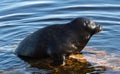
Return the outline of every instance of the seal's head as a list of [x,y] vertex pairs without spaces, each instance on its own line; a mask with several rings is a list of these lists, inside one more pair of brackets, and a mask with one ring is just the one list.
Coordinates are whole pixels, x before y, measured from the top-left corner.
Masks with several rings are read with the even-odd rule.
[[98,24],[94,22],[91,20],[84,18],[78,18],[74,19],[71,23],[75,25],[73,26],[78,25],[75,27],[79,27],[78,28],[83,30],[86,31],[92,35],[97,33],[101,31],[102,29],[102,27]]

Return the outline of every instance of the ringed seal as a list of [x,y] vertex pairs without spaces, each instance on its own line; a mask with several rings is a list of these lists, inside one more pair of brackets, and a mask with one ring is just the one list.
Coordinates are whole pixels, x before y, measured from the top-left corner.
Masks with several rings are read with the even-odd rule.
[[26,37],[19,45],[16,49],[15,52],[18,56],[21,56],[35,58],[40,58],[38,59],[49,57],[55,62],[52,63],[56,65],[65,64],[65,57],[71,54],[75,53],[79,53],[86,45],[91,37],[95,34],[101,31],[102,29],[102,27],[98,24],[94,22],[93,21],[86,18],[79,17],[74,19],[70,22],[65,24],[61,24],[51,25],[38,30],[35,32]]

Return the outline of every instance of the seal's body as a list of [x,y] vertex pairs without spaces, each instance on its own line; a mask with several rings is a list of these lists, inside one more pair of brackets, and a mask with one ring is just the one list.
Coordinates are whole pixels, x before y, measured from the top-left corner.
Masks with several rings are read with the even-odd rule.
[[54,25],[48,26],[37,31],[28,36],[20,43],[15,52],[16,52],[17,55],[26,57],[39,58],[39,59],[49,57],[53,59],[54,60],[54,64],[57,65],[63,64],[65,59],[65,56],[73,53],[79,53],[85,46],[93,34],[97,33],[102,30],[101,26],[88,19],[84,18],[77,18],[72,21],[72,22],[65,24],[58,25]]

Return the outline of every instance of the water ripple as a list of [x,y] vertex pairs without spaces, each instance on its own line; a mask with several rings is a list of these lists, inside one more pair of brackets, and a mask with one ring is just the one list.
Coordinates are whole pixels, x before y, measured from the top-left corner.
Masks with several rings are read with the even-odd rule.
[[34,13],[13,13],[15,14],[10,14],[2,16],[0,16],[0,20],[1,22],[4,21],[4,22],[7,21],[20,20],[24,18],[25,19],[26,18],[30,18],[28,17]]
[[[57,10],[71,10],[73,11],[76,10],[74,11],[79,10],[116,10],[120,9],[120,5],[106,4],[99,4],[101,5],[95,4],[89,4],[85,5],[75,5],[65,6],[52,8],[52,9]],[[51,8],[50,7],[50,9],[51,9]]]
[[1,8],[1,11],[9,10],[14,9],[18,9],[22,7],[24,8],[25,6],[29,7],[33,5],[38,6],[38,5],[41,6],[45,6],[56,2],[52,1],[24,1],[22,2],[14,3],[13,5],[12,2],[10,6],[6,6],[3,8]]
[[[87,47],[91,47],[96,48],[96,51],[102,50],[100,51],[106,51],[106,54],[105,56],[109,56],[113,54],[119,54],[120,50],[120,25],[120,1],[116,0],[112,0],[108,1],[100,0],[83,1],[79,0],[71,0],[67,1],[63,0],[25,0],[27,1],[21,0],[3,0],[0,2],[0,70],[5,69],[15,68],[22,67],[20,68],[25,67],[23,62],[22,62],[17,58],[15,56],[11,55],[12,53],[1,52],[3,50],[7,51],[8,50],[14,50],[20,41],[28,35],[35,31],[48,25],[56,24],[60,24],[68,22],[70,22],[73,18],[78,17],[85,17],[95,21],[103,26],[103,31],[100,33],[93,36],[89,42],[87,46]],[[110,64],[107,66],[115,65],[118,68],[120,68],[120,66],[118,67],[116,62],[119,62],[119,55],[115,62],[113,61],[116,56],[112,57],[113,60],[107,61],[106,62],[104,61],[104,65]],[[100,59],[94,56],[90,55],[91,56],[87,56],[88,61],[90,61],[90,63],[94,62],[99,64],[101,62],[97,61],[94,61],[90,60],[92,56],[92,59],[97,59],[101,61],[102,61],[106,59],[106,58],[101,58]],[[112,61],[112,64],[109,63]],[[107,58],[107,59],[111,58],[109,57]],[[110,55],[107,54],[108,52]]]

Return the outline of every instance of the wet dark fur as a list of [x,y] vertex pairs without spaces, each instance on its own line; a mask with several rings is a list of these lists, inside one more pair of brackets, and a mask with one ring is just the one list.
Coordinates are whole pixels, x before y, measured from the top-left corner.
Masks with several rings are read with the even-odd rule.
[[[93,34],[94,34],[98,32],[102,30],[101,29],[100,25],[97,24],[93,22],[91,23],[92,22],[88,19],[84,18],[77,18],[75,19],[70,22],[66,24],[56,25],[58,24],[54,25],[48,26],[37,31],[28,36],[20,43],[15,52],[16,52],[17,55],[22,56],[30,57],[35,58],[40,58],[38,59],[50,57],[51,58],[54,60],[54,64],[59,65],[64,63],[65,57],[67,55],[74,53],[79,53],[85,46]],[[90,28],[89,25],[96,25],[96,27],[94,28]]]

